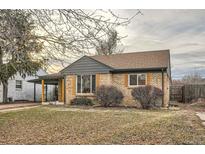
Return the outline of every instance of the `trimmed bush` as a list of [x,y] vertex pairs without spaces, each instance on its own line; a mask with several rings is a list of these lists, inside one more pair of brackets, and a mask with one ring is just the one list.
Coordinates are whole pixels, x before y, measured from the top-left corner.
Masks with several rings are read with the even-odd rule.
[[96,99],[98,103],[102,106],[106,107],[110,106],[114,106],[120,104],[122,101],[124,97],[122,92],[120,90],[113,86],[107,86],[103,85],[98,88],[97,87],[96,95]]
[[91,99],[84,97],[78,97],[80,98],[75,98],[72,100],[71,101],[71,105],[83,105],[92,106],[93,105],[93,101]]
[[152,107],[156,106],[155,103],[157,99],[163,96],[163,94],[162,90],[158,88],[153,86],[147,85],[148,86],[137,87],[133,89],[131,93],[134,99],[139,101],[143,109],[148,109]]

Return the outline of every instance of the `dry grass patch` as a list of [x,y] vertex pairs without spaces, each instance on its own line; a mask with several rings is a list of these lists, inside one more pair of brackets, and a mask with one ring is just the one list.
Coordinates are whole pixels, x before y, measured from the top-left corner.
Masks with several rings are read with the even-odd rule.
[[193,112],[184,110],[176,111],[145,111],[133,109],[105,109],[80,110],[76,110],[60,108],[42,107],[38,107],[21,111],[14,111],[6,113],[0,113],[0,144],[205,144],[205,137],[204,139],[205,130],[201,125],[198,118],[194,114]]

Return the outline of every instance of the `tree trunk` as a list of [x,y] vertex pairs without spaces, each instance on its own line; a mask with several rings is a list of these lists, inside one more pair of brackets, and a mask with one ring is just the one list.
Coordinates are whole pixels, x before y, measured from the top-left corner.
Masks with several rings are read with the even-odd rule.
[[4,81],[3,83],[2,81],[3,87],[3,102],[6,103],[7,103],[8,91],[8,81]]

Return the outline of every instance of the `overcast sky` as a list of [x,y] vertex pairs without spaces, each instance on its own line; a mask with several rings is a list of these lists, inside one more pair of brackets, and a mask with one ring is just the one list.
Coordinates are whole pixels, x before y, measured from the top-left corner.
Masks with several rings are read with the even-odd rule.
[[[171,55],[172,78],[179,78],[185,74],[195,71],[199,72],[203,76],[205,77],[205,10],[141,10],[144,15],[139,15],[133,19],[131,24],[128,27],[120,29],[119,32],[122,35],[129,35],[123,40],[124,48],[124,52],[131,52],[149,50],[170,49]],[[124,17],[134,14],[137,10],[115,10],[115,14],[116,13]]]

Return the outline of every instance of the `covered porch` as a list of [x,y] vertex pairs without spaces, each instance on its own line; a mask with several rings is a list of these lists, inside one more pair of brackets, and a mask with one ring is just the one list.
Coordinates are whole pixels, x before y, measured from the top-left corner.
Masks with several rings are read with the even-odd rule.
[[[41,96],[40,100],[42,104],[51,104],[49,103],[56,104],[65,104],[65,81],[64,76],[63,76],[59,73],[55,73],[53,74],[52,74],[41,76],[40,75],[38,79],[29,80],[28,82],[30,82],[34,84],[34,102],[36,102],[36,86],[37,84],[41,84]],[[53,99],[48,100],[48,85],[53,85],[55,89],[54,94],[54,95]]]

